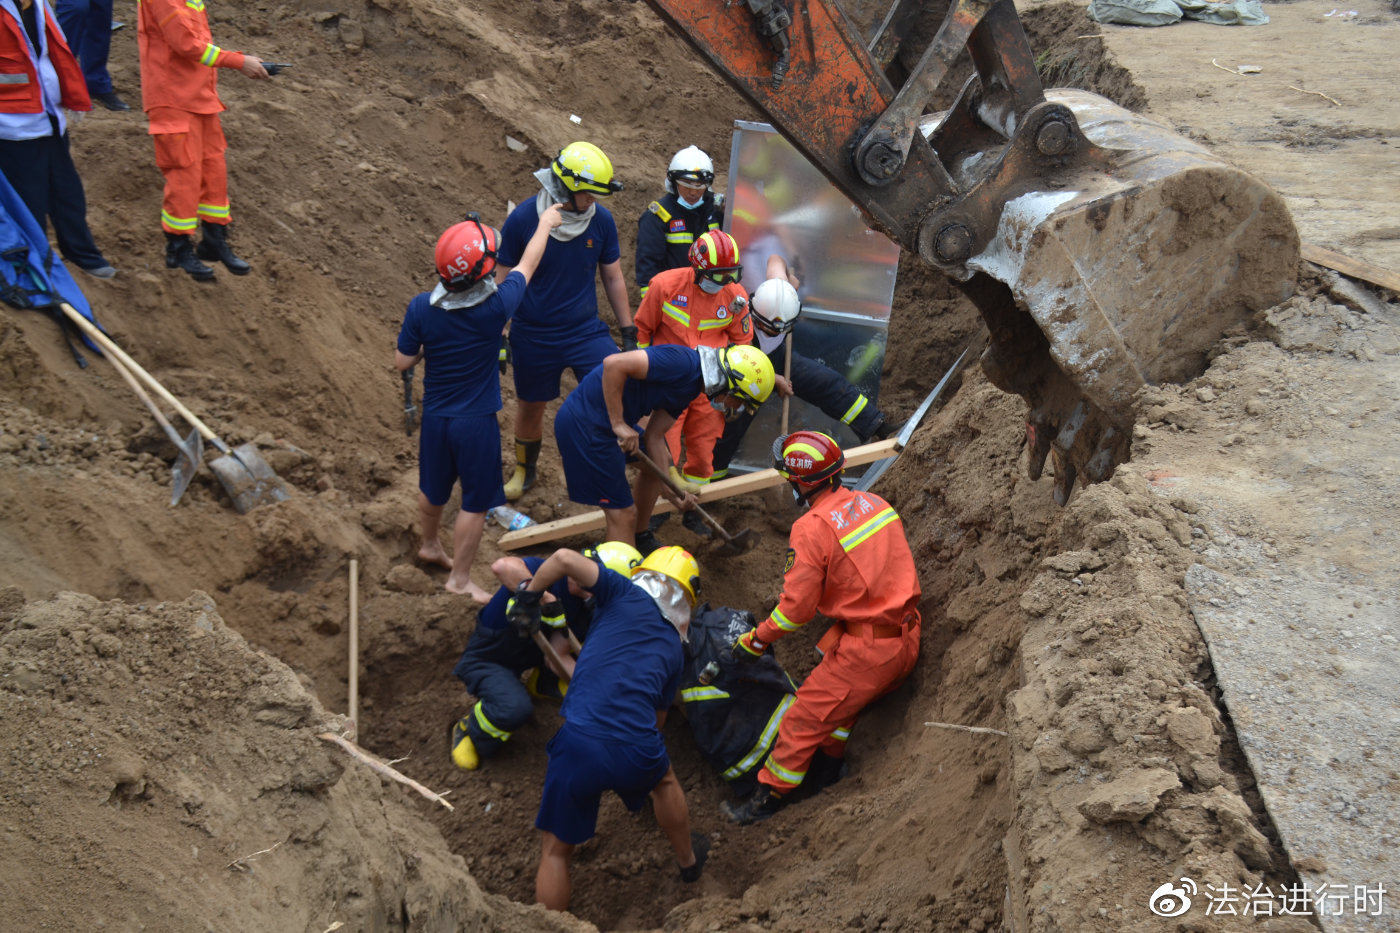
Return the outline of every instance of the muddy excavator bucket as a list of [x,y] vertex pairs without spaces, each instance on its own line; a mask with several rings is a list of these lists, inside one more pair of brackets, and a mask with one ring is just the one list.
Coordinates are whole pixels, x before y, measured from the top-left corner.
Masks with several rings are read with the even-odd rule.
[[[1043,90],[1030,47],[1012,0],[954,0],[939,25],[923,22],[934,6],[917,0],[811,0],[788,9],[776,0],[717,5],[676,0],[647,0],[882,232],[947,274],[976,305],[991,335],[981,363],[994,383],[1027,399],[1031,475],[1053,456],[1056,500],[1066,502],[1076,482],[1101,481],[1130,454],[1134,394],[1145,384],[1189,379],[1203,371],[1210,346],[1251,315],[1286,298],[1295,286],[1300,242],[1282,198],[1260,182],[1168,129],[1083,90]],[[974,69],[948,110],[930,114],[934,101],[965,50]],[[934,37],[922,51],[902,47],[912,36]]]

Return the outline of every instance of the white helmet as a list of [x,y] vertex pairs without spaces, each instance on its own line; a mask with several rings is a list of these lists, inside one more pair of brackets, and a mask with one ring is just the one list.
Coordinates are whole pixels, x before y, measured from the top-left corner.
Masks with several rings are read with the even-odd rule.
[[666,180],[666,190],[670,193],[676,193],[675,183],[679,182],[689,187],[708,189],[714,181],[714,167],[711,159],[704,151],[693,145],[677,152],[673,157],[668,168]]
[[801,303],[797,292],[790,282],[782,278],[770,278],[760,284],[752,296],[751,312],[757,323],[762,329],[773,334],[785,334],[792,329],[801,309]]

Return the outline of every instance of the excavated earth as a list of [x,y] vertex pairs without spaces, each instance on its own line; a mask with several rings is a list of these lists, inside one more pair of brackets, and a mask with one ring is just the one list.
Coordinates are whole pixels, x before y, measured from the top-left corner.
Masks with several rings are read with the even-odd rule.
[[[81,369],[46,316],[6,309],[0,317],[0,909],[11,930],[402,930],[935,931],[1316,930],[1305,917],[1153,915],[1152,892],[1181,876],[1279,890],[1320,868],[1281,839],[1237,734],[1192,609],[1203,574],[1240,571],[1228,541],[1290,511],[1279,498],[1257,522],[1163,477],[1206,475],[1240,459],[1302,481],[1335,443],[1328,407],[1390,412],[1392,405],[1338,404],[1309,373],[1346,365],[1349,391],[1381,393],[1399,347],[1395,293],[1373,292],[1360,304],[1336,278],[1304,264],[1298,297],[1227,338],[1198,382],[1145,393],[1132,463],[1057,509],[1048,479],[1026,479],[1022,404],[968,367],[876,488],[902,513],[921,574],[925,639],[915,674],[863,716],[850,742],[851,776],[761,825],[736,828],[718,813],[728,791],[701,759],[679,715],[665,731],[696,825],[715,845],[699,885],[681,885],[653,817],[605,802],[597,835],[575,858],[572,917],[530,905],[538,840],[532,821],[558,707],[543,703],[503,754],[473,774],[456,770],[445,753],[448,726],[471,702],[450,671],[475,622],[472,606],[442,589],[443,571],[415,564],[416,438],[405,437],[392,342],[407,299],[431,284],[435,235],[470,209],[495,223],[535,188],[530,176],[565,142],[586,137],[609,152],[628,188],[612,200],[630,270],[636,218],[659,189],[668,155],[692,142],[725,159],[733,120],[759,118],[640,2],[372,2],[335,8],[295,0],[209,8],[217,42],[296,65],[269,83],[223,74],[236,244],[255,272],[204,286],[162,267],[159,178],[140,114],[91,113],[72,132],[95,233],[120,276],[82,283],[100,321],[124,348],[231,444],[253,442],[292,490],[291,500],[238,515],[207,471],[169,508],[171,446],[111,368],[91,351]],[[902,262],[881,393],[886,410],[906,417],[980,329],[975,312],[939,277],[908,257]],[[662,538],[698,550],[708,601],[764,612],[776,598],[791,507],[776,491],[718,505],[719,520],[762,530],[762,547],[728,563],[672,521]],[[1032,40],[1057,77],[1142,110],[1163,106],[1113,56],[1080,5],[1026,8]],[[1272,6],[1282,41],[1320,45],[1334,26],[1393,62],[1396,14],[1376,2],[1344,25],[1302,5]],[[450,809],[372,771],[321,736],[347,732],[350,560],[358,564],[359,744],[450,802]],[[540,483],[520,504],[538,521],[574,514],[549,440]],[[1198,62],[1203,23],[1161,30],[1158,54]],[[137,99],[135,35],[115,33],[112,70],[119,90]],[[796,676],[814,664],[817,625],[777,647]],[[1342,248],[1392,239],[1381,201]],[[1200,114],[1193,135],[1227,138],[1232,118]],[[1358,139],[1373,147],[1397,145],[1398,119]],[[1263,99],[1244,89],[1229,104],[1258,118]],[[488,529],[475,577],[502,552]],[[1259,445],[1279,436],[1298,457],[1265,456]],[[1396,425],[1377,416],[1372,450],[1381,450]],[[1349,507],[1382,510],[1389,498],[1357,496]],[[1379,81],[1367,91],[1378,108],[1393,106]],[[118,0],[117,18],[135,22],[134,3]],[[1369,161],[1348,182],[1375,184]],[[1371,515],[1393,538],[1393,513]]]

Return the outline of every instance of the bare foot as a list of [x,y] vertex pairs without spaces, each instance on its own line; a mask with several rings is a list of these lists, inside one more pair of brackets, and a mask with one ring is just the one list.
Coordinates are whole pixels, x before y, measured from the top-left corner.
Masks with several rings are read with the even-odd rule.
[[419,560],[425,563],[436,564],[449,570],[453,569],[453,560],[446,552],[440,543],[431,543],[421,547],[417,555]]
[[455,575],[450,575],[444,585],[445,590],[454,594],[467,596],[475,602],[483,605],[490,601],[491,595],[477,585],[468,578],[465,583],[461,583],[456,580]]

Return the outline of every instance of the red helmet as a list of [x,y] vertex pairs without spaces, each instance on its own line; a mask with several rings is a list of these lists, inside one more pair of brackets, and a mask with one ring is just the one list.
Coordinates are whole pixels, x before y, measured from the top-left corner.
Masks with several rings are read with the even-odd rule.
[[442,234],[437,243],[435,253],[435,264],[443,285],[450,291],[464,291],[494,272],[496,265],[498,234],[495,229],[480,222],[475,215],[469,215],[468,219],[452,226]]
[[742,270],[739,247],[733,237],[720,230],[712,230],[703,234],[695,240],[687,255],[699,278],[708,278],[721,284],[737,283],[742,276]]
[[826,484],[843,471],[845,460],[843,451],[834,439],[823,433],[807,430],[799,430],[779,439],[776,445],[775,469],[786,479],[805,489],[809,489]]

